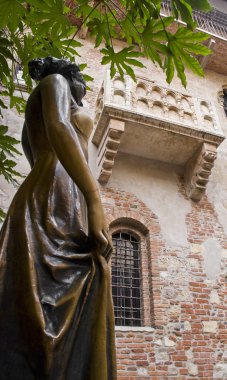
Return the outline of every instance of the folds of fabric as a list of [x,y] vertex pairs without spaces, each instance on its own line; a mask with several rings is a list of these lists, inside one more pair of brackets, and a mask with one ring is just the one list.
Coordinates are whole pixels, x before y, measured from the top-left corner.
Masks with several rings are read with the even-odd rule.
[[76,186],[52,152],[44,152],[40,156],[31,172],[15,195],[1,232],[0,255],[0,380],[116,380],[115,364],[114,331],[113,310],[110,289],[110,277],[108,265],[103,257],[94,254],[92,246],[82,228],[80,211],[81,207]]

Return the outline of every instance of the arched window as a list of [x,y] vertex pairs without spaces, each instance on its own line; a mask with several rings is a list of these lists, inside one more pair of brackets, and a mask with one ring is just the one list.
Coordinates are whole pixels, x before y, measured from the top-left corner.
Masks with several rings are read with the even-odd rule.
[[141,326],[141,289],[140,291],[141,284],[140,261],[140,242],[133,236],[129,233],[119,232],[112,235],[114,250],[112,258],[112,290],[115,315],[115,323],[119,326]]
[[224,89],[223,92],[224,96],[223,97],[223,103],[224,111],[227,117],[227,89]]

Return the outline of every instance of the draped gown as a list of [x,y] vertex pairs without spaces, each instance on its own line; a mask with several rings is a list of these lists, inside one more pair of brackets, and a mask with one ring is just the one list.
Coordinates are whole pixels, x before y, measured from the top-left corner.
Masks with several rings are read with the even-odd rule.
[[[26,120],[23,137],[26,154],[32,166],[32,170],[18,190],[12,202],[1,231],[0,244],[0,380],[116,380],[114,342],[114,323],[112,303],[110,291],[110,280],[109,269],[105,259],[100,256],[94,258],[92,244],[87,237],[83,223],[83,202],[76,185],[68,174],[59,160],[47,136],[41,112],[37,115],[37,108],[42,110],[39,86],[33,91],[27,103]],[[87,154],[87,143],[88,131],[82,132],[77,121],[77,116],[80,110],[71,109],[71,121],[85,155]]]

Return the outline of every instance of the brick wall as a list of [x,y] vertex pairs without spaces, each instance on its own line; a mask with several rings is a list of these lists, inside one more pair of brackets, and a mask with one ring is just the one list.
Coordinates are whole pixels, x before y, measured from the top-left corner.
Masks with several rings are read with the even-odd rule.
[[[174,379],[181,380],[198,379],[202,380],[221,379],[227,379],[227,281],[226,270],[227,254],[226,237],[213,208],[206,197],[198,204],[192,204],[191,212],[187,215],[188,247],[170,247],[163,239],[157,216],[142,202],[129,192],[108,188],[102,188],[102,198],[112,233],[120,229],[134,232],[140,237],[142,245],[141,252],[143,281],[142,287],[144,327],[116,327],[118,370],[118,380],[142,380],[148,379],[157,380]],[[209,238],[221,246],[220,266],[218,274],[214,279],[208,271],[214,269],[205,266],[204,243]],[[179,191],[185,196],[183,180],[179,184]]]

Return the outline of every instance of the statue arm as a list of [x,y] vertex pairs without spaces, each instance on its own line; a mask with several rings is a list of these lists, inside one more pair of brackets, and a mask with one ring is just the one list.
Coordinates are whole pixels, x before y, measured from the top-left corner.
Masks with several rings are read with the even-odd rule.
[[48,138],[60,161],[68,173],[83,193],[88,204],[93,200],[92,193],[97,193],[98,189],[88,167],[87,162],[80,145],[78,137],[71,123],[70,118],[71,92],[67,82],[65,78],[58,74],[54,74],[48,76],[42,80],[40,84],[42,103],[42,112]]
[[42,103],[42,112],[48,138],[61,163],[65,169],[84,195],[88,209],[88,218],[89,234],[92,239],[96,241],[98,248],[105,257],[110,249],[111,243],[108,234],[105,219],[97,185],[91,173],[84,155],[77,135],[70,121],[71,92],[66,79],[62,76],[58,74],[54,74],[46,77],[40,83],[40,87]]
[[31,169],[34,165],[34,161],[31,149],[28,138],[27,131],[26,123],[24,123],[22,131],[22,137],[21,141],[23,150],[28,161],[31,167]]

